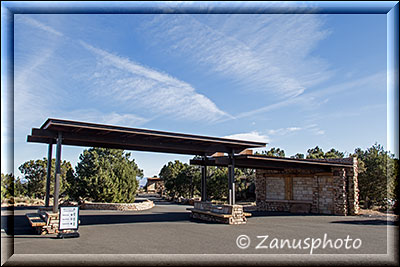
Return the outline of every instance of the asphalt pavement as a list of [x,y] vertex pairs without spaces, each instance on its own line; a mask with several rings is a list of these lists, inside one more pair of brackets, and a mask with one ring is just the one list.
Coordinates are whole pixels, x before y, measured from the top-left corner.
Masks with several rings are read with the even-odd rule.
[[[14,211],[14,216],[8,211],[2,208],[2,244],[14,244],[14,254],[170,254],[307,254],[360,254],[371,255],[386,254],[391,245],[393,231],[397,231],[398,227],[392,223],[381,219],[355,216],[340,216],[300,215],[284,213],[262,212],[253,212],[246,225],[229,225],[207,222],[191,219],[188,205],[182,205],[165,202],[156,202],[156,206],[149,210],[137,212],[131,211],[115,211],[81,210],[80,215],[79,238],[69,239],[56,239],[54,234],[41,236],[34,233],[24,215],[30,212],[34,212],[35,208],[19,208]],[[5,222],[6,218],[14,218],[12,229]]]

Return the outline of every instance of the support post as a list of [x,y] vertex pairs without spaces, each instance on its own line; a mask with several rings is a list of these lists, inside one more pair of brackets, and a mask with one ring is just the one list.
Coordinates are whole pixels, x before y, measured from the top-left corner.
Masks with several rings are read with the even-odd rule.
[[45,207],[49,207],[50,191],[51,170],[52,162],[52,150],[53,144],[51,143],[49,143],[48,152],[47,165],[47,169],[46,186],[45,204]]
[[232,152],[229,156],[230,160],[230,164],[228,166],[228,201],[229,205],[234,205],[235,203],[235,185],[234,170],[235,166],[234,157],[234,153]]
[[231,170],[232,174],[231,175],[231,180],[232,196],[232,204],[230,205],[235,205],[235,176],[234,172],[235,168],[235,163],[234,154],[232,153],[231,159],[232,165]]
[[201,201],[207,201],[207,169],[206,162],[206,158],[204,155],[203,159],[204,161],[204,165],[201,166]]
[[55,177],[54,192],[54,196],[53,213],[58,213],[58,206],[59,194],[60,180],[61,170],[60,166],[61,156],[62,133],[60,132],[58,132],[57,145],[56,150],[56,154],[55,173]]

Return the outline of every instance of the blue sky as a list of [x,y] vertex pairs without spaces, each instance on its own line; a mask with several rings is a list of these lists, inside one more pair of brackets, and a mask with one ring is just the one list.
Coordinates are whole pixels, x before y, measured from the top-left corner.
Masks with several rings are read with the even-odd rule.
[[[358,147],[365,149],[377,142],[387,147],[386,116],[386,15],[339,15],[217,14],[177,14],[126,14],[122,15],[68,14],[16,14],[14,28],[15,78],[14,82],[15,150],[15,169],[26,160],[44,158],[47,154],[47,146],[25,142],[32,127],[38,127],[49,117],[169,131],[268,142],[267,149],[278,147],[285,150],[287,157],[319,145],[325,151],[332,148],[351,153]],[[164,164],[176,158],[187,163],[191,156],[130,151],[140,168],[144,169],[145,176],[157,175]],[[75,165],[83,148],[63,146],[62,157]]]

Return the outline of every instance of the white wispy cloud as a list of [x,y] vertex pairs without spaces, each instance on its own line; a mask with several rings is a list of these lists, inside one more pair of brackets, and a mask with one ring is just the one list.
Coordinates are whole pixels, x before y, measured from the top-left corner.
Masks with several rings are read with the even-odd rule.
[[37,47],[33,53],[16,51],[16,62],[14,66],[14,118],[17,131],[22,130],[25,134],[29,132],[29,125],[33,123],[39,123],[46,118],[47,115],[52,108],[51,105],[60,101],[60,96],[57,92],[60,88],[59,84],[48,75],[49,71],[54,66],[49,61],[54,54],[55,46],[53,42],[51,45],[44,47]]
[[236,120],[237,119],[254,116],[254,115],[262,113],[265,113],[269,111],[275,110],[280,108],[285,107],[291,104],[297,104],[303,100],[305,98],[301,97],[293,97],[295,98],[290,98],[282,101],[278,101],[277,103],[272,104],[259,108],[253,110],[247,111],[240,113],[237,115],[235,115]]
[[323,23],[320,15],[242,15],[204,15],[200,16],[192,15],[178,15],[158,16],[151,21],[144,23],[144,30],[155,45],[164,45],[167,49],[206,67],[215,72],[246,87],[250,90],[262,91],[285,97],[301,95],[307,88],[327,79],[331,74],[326,63],[310,54],[312,50],[320,40],[324,39],[329,32],[322,29]]
[[303,129],[309,131],[311,134],[316,135],[324,135],[325,133],[325,131],[319,128],[318,124],[310,124],[305,126],[304,125]]
[[133,114],[126,114],[115,112],[106,113],[95,109],[79,109],[77,110],[69,111],[61,113],[57,113],[57,118],[63,119],[76,120],[77,118],[81,121],[96,123],[108,124],[124,126],[129,126],[136,127],[144,124],[150,120]]
[[199,93],[189,84],[165,73],[140,64],[130,59],[113,54],[99,48],[94,47],[82,41],[81,45],[94,54],[97,59],[97,65],[90,78],[94,84],[93,89],[93,93],[97,96],[114,99],[112,100],[122,104],[136,108],[146,108],[148,112],[157,116],[163,116],[167,115],[177,119],[214,121],[224,117],[231,117],[227,113],[221,110],[207,97]]
[[274,129],[268,130],[268,134],[271,135],[286,135],[286,134],[302,130],[302,128],[300,127],[286,127],[288,128],[284,128]]
[[59,36],[60,37],[65,35],[61,32],[54,29],[54,28],[47,25],[33,18],[26,15],[22,15],[18,16],[21,20],[23,22],[37,28],[52,34]]
[[[26,14],[15,14],[15,27],[17,33],[15,41],[14,86],[14,114],[16,130],[25,134],[29,132],[29,126],[33,123],[41,123],[47,116],[50,112],[55,110],[52,104],[61,102],[60,93],[62,89],[59,83],[52,77],[57,64],[53,59],[56,55],[56,50],[63,38],[64,34]],[[29,34],[31,42],[28,45],[21,36],[21,34]]]
[[223,137],[225,138],[234,139],[248,141],[263,142],[268,143],[269,141],[269,137],[257,131],[253,131],[251,132],[234,134],[226,136]]
[[[17,50],[17,56],[15,72],[15,87],[14,93],[15,105],[15,122],[17,126],[17,135],[19,142],[24,142],[26,136],[29,132],[30,125],[39,125],[48,117],[52,117],[93,122],[124,125],[135,127],[142,125],[159,116],[168,116],[178,119],[185,119],[202,120],[211,122],[229,115],[222,111],[209,99],[205,96],[197,93],[191,85],[160,71],[139,64],[129,59],[117,56],[83,42],[77,42],[53,28],[38,20],[26,15],[18,15],[15,23],[22,23],[40,31],[44,31],[49,34],[45,37],[47,45],[39,45],[43,40],[33,44],[32,51]],[[101,103],[98,109],[84,109],[74,106],[74,97],[70,98],[69,87],[58,80],[66,75],[75,80],[82,80],[82,90],[75,92],[75,97],[86,98],[93,103]],[[64,59],[56,49],[66,41],[75,43],[74,49],[84,48],[90,51],[93,56],[85,56],[78,59],[74,58]],[[67,73],[61,74],[56,64],[61,60],[71,65]],[[145,118],[136,113],[141,110],[145,110],[151,117]],[[107,112],[102,110],[108,99],[113,103],[113,107],[106,107]]]
[[[36,42],[24,50],[19,49],[20,42],[17,44],[15,55],[14,103],[15,143],[26,143],[26,135],[29,134],[31,126],[40,126],[46,118],[51,117],[92,122],[124,125],[133,126],[133,127],[142,125],[151,120],[132,113],[109,111],[105,111],[93,108],[83,109],[75,105],[76,98],[83,98],[86,92],[80,92],[71,98],[68,86],[61,80],[66,76],[71,77],[75,75],[75,71],[71,68],[69,72],[63,74],[59,72],[58,66],[63,60],[62,55],[58,54],[57,49],[65,40],[65,38],[59,38],[64,35],[41,22],[26,16],[18,16],[17,23],[26,22],[35,29],[44,30],[51,33],[41,40]],[[34,32],[36,36],[42,36]],[[20,28],[20,24],[16,25]]]
[[307,93],[303,94],[299,96],[290,98],[262,107],[253,110],[242,112],[235,116],[236,119],[250,117],[259,114],[265,113],[269,111],[275,110],[289,106],[299,105],[306,107],[316,107],[323,103],[327,101],[326,97],[333,96],[337,95],[344,92],[358,92],[364,90],[368,88],[380,90],[386,90],[385,86],[382,89],[382,84],[385,84],[386,78],[386,72],[378,72],[371,75],[366,76],[349,81],[337,84]]

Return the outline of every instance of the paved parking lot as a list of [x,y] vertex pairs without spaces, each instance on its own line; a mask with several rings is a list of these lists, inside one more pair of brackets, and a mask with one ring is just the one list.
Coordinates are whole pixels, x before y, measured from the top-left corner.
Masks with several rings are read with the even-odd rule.
[[[312,249],[314,254],[387,254],[387,234],[397,228],[391,221],[388,226],[385,220],[355,216],[340,216],[296,215],[284,213],[254,213],[246,225],[228,225],[204,222],[190,219],[189,212],[185,209],[191,206],[173,204],[166,202],[158,202],[154,208],[146,211],[136,212],[81,210],[80,215],[81,224],[79,229],[80,237],[73,239],[55,239],[53,235],[38,236],[34,233],[24,215],[34,209],[22,208],[15,211],[14,218],[14,239],[6,237],[11,232],[2,221],[2,228],[6,229],[2,236],[4,242],[14,242],[14,254],[21,254],[310,254]],[[10,216],[2,209],[2,217]],[[319,238],[321,244],[316,248]],[[324,241],[327,248],[322,248]]]

